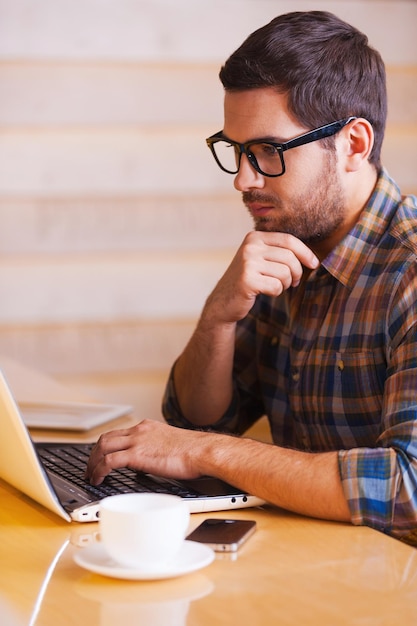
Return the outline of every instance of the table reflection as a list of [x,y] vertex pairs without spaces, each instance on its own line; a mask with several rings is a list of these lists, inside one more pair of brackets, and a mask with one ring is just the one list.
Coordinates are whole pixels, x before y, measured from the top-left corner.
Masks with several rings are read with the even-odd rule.
[[136,626],[140,624],[148,624],[154,626],[185,626],[191,602],[209,595],[213,590],[214,586],[208,577],[203,574],[196,573],[172,580],[149,582],[133,582],[111,581],[94,574],[87,574],[81,577],[74,585],[74,591],[83,598],[97,603],[100,607],[100,626],[113,626],[118,623],[127,626]]

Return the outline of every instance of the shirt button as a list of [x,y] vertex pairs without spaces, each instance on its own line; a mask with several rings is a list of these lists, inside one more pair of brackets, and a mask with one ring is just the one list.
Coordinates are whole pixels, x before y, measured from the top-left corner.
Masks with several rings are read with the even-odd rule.
[[339,359],[337,363],[337,368],[338,366],[339,371],[343,371],[344,367],[344,363],[343,360]]
[[298,382],[300,378],[300,374],[298,370],[299,369],[293,369],[292,372],[291,376],[293,381],[296,382]]
[[273,346],[277,345],[278,341],[278,338],[277,337],[273,337],[270,342],[271,346]]

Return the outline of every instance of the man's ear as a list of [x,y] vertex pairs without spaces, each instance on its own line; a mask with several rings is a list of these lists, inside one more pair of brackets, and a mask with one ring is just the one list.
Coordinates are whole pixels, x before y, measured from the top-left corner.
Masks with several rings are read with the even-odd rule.
[[346,171],[354,172],[360,169],[363,164],[368,161],[374,142],[374,135],[372,126],[365,118],[357,118],[350,123],[344,130],[343,137],[343,147],[346,166]]

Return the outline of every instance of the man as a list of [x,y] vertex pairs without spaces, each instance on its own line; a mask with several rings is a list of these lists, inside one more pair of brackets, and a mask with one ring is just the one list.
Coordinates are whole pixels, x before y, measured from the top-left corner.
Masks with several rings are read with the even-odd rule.
[[[368,46],[366,36],[328,12],[313,11],[284,14],[251,35],[228,60],[219,74],[225,90],[223,130],[206,140],[219,166],[231,174],[254,221],[255,231],[248,234],[206,303],[193,336],[172,370],[162,410],[170,425],[145,420],[133,428],[103,435],[92,453],[87,472],[92,483],[99,483],[114,468],[124,466],[175,477],[214,475],[279,506],[309,516],[368,525],[400,538],[409,538],[417,525],[417,243],[416,198],[404,198],[379,161],[386,119],[385,69],[379,54]],[[242,433],[265,413],[269,419],[274,445],[229,435]]]

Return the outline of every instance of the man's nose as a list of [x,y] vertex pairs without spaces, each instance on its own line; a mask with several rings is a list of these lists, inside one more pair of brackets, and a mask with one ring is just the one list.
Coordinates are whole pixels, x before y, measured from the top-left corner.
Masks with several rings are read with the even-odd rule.
[[247,155],[242,153],[241,157],[239,170],[234,179],[234,186],[237,191],[245,191],[254,188],[263,188],[265,183],[264,176],[255,170],[248,159]]

